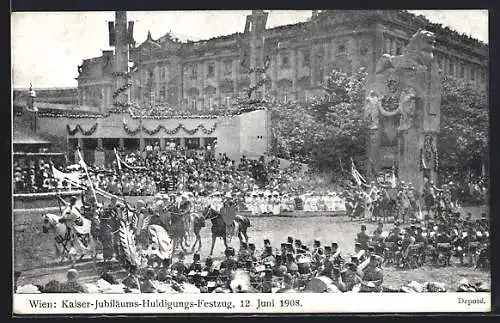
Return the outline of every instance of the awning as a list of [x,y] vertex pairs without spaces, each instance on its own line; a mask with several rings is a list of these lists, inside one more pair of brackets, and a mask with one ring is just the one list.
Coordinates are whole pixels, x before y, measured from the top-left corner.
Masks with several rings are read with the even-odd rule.
[[43,138],[39,135],[28,130],[24,128],[16,128],[16,126],[13,130],[13,143],[14,145],[19,144],[25,144],[23,145],[32,144],[40,144],[49,145],[52,143],[51,142]]

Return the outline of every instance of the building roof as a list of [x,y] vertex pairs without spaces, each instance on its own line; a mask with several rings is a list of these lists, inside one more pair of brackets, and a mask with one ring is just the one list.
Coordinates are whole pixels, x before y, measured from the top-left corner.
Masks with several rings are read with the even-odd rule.
[[14,127],[13,132],[13,144],[43,144],[47,145],[52,143],[50,141],[46,140],[39,135],[29,130],[24,127]]

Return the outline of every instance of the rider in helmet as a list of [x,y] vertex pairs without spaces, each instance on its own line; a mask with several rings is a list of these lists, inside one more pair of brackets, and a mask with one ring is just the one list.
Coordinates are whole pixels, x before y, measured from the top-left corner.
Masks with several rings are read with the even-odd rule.
[[63,211],[62,216],[59,221],[60,222],[66,222],[71,229],[75,225],[79,225],[79,226],[83,225],[82,219],[82,216],[79,209],[76,205],[77,199],[75,196],[72,196],[67,206]]

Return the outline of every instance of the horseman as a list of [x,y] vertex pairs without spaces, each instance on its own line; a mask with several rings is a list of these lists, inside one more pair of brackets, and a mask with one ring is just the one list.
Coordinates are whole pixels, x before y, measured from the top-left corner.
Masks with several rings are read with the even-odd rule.
[[236,214],[236,205],[234,200],[230,192],[229,192],[225,194],[221,211],[222,214],[223,212],[224,221],[226,225],[226,232],[231,236],[235,231],[235,225],[234,221]]
[[83,225],[82,216],[79,209],[76,205],[77,199],[75,196],[71,196],[66,208],[63,210],[61,218],[59,220],[60,223],[65,223],[72,234],[78,234],[78,230],[77,227]]

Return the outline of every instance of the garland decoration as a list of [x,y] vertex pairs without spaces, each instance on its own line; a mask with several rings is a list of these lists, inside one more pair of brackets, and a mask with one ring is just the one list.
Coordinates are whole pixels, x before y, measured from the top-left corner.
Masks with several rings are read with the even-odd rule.
[[131,76],[129,72],[113,72],[113,76],[118,77],[124,77],[126,80],[126,84],[115,90],[112,96],[115,101],[113,104],[116,107],[122,109],[131,106],[131,103],[127,102],[122,102],[116,101],[116,99],[120,94],[120,93],[124,92],[131,87],[132,87],[133,83],[131,81]]
[[199,125],[192,129],[186,128],[183,124],[179,124],[179,125],[172,129],[168,129],[162,125],[158,125],[155,129],[151,130],[147,129],[144,125],[139,126],[135,129],[131,129],[125,121],[123,125],[125,132],[129,135],[136,136],[141,130],[150,135],[155,135],[159,133],[163,129],[166,134],[170,135],[174,135],[178,133],[181,129],[185,131],[188,135],[193,135],[199,131],[202,131],[204,134],[209,135],[215,132],[217,125],[218,124],[214,124],[211,128],[207,129],[203,124],[199,124]]
[[41,117],[60,118],[68,118],[72,119],[81,118],[105,118],[109,115],[97,114],[75,114],[55,113],[43,113],[43,112],[38,114],[40,118]]
[[78,133],[79,132],[81,132],[83,135],[88,136],[92,135],[97,130],[98,124],[96,123],[88,130],[84,130],[79,123],[78,123],[74,129],[71,129],[70,125],[68,125],[66,126],[68,134],[72,136]]

